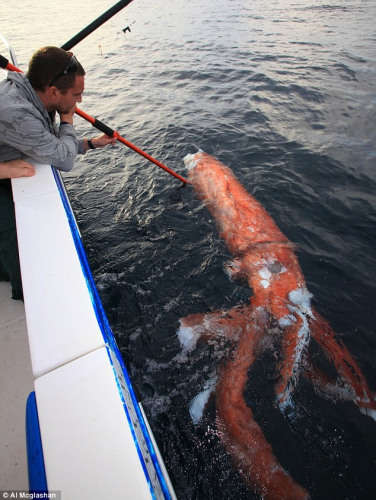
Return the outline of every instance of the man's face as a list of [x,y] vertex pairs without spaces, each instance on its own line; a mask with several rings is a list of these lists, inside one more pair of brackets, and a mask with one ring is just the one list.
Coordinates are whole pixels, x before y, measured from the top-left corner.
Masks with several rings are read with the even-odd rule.
[[60,113],[66,114],[71,111],[71,110],[77,103],[82,101],[82,96],[84,89],[84,76],[76,76],[74,86],[68,89],[64,94],[57,90],[56,102],[55,109]]

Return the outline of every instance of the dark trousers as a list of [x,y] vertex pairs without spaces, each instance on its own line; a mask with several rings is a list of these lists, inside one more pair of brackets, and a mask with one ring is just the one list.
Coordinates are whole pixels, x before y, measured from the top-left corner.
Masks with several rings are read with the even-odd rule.
[[12,288],[12,298],[17,300],[23,298],[22,286],[19,259],[17,239],[14,205],[12,196],[11,183],[9,179],[0,181],[0,281],[10,281]]

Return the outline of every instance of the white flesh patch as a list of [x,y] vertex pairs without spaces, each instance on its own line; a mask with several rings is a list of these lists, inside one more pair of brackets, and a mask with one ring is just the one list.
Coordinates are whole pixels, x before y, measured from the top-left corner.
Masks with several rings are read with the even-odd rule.
[[189,154],[184,157],[184,163],[188,170],[188,171],[194,168],[197,164],[197,160],[195,157],[197,153],[193,153],[195,154]]
[[291,303],[296,305],[300,312],[300,313],[308,316],[312,318],[314,317],[311,307],[311,303],[312,294],[305,288],[300,288],[295,290],[294,290],[289,293],[288,297]]
[[192,351],[196,346],[198,340],[200,336],[200,328],[196,328],[187,326],[183,326],[181,325],[177,331],[177,335],[180,343],[185,353]]
[[302,325],[298,332],[298,342],[295,350],[292,374],[292,380],[288,385],[284,393],[278,398],[284,401],[279,403],[282,411],[286,411],[292,404],[291,397],[291,393],[294,388],[297,375],[301,361],[303,352],[307,345],[310,339],[310,331],[307,317],[313,318],[314,316],[311,308],[310,301],[312,294],[305,288],[299,288],[301,289],[294,290],[289,293],[289,299],[293,305],[288,305],[289,311],[296,316],[300,317],[302,321]]
[[195,425],[198,424],[201,419],[206,405],[212,392],[215,390],[216,382],[216,376],[208,381],[205,385],[204,390],[202,391],[194,397],[190,405],[189,411],[193,422]]
[[261,278],[261,283],[264,288],[268,288],[270,285],[270,281],[272,277],[272,273],[266,267],[263,268],[259,270],[259,275]]

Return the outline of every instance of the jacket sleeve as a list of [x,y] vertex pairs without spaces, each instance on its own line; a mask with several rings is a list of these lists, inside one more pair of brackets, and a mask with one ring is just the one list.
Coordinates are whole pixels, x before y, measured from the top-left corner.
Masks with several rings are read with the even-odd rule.
[[51,164],[59,170],[68,171],[73,168],[74,160],[78,152],[79,144],[75,131],[72,125],[68,124],[61,124],[58,137],[57,137],[47,129],[43,121],[32,115],[24,115],[9,121],[3,132],[2,142],[20,151],[25,157],[40,163],[47,163]]

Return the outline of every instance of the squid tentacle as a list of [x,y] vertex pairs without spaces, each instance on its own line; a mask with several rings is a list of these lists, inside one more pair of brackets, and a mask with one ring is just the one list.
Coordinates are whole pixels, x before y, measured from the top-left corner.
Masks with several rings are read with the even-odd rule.
[[248,371],[258,354],[258,345],[265,332],[264,314],[260,317],[256,309],[252,323],[252,328],[248,328],[242,335],[233,355],[222,368],[216,390],[218,424],[224,444],[247,481],[266,499],[298,500],[310,498],[307,491],[297,483],[283,468],[274,454],[271,446],[266,439],[261,429],[255,420],[251,409],[244,400],[244,392],[248,377]]

